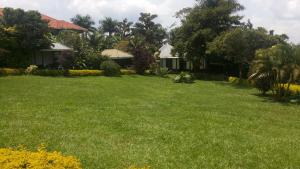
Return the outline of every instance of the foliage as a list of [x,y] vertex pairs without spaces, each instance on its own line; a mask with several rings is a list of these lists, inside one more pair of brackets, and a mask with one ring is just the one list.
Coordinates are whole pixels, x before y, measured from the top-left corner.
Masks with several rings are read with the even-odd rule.
[[133,24],[133,22],[128,22],[128,19],[126,18],[124,19],[123,20],[123,21],[118,23],[117,30],[118,28],[117,33],[121,38],[121,39],[125,40],[123,39],[128,39],[130,37],[131,33],[131,28]]
[[105,62],[101,63],[100,69],[104,71],[104,75],[107,76],[119,76],[120,74],[120,66],[115,62],[111,60],[106,60],[108,61],[103,61]]
[[23,148],[15,149],[8,148],[4,148],[0,149],[0,168],[5,169],[21,168],[32,169],[42,168],[53,169],[63,168],[74,169],[81,169],[81,165],[79,160],[74,157],[70,156],[65,156],[63,155],[59,152],[47,152],[44,147],[40,147],[36,152],[29,151]]
[[65,76],[67,72],[68,71],[62,70],[51,70],[45,69],[43,70],[37,70],[33,72],[33,75],[44,76],[50,76],[54,77],[61,76]]
[[[299,69],[299,62],[297,61],[296,48],[288,44],[279,44],[267,49],[262,49],[257,51],[255,59],[252,65],[252,74],[249,79],[255,81],[260,79],[255,78],[258,77],[265,76],[269,78],[269,83],[274,96],[279,99],[288,95],[289,95],[289,87],[291,83],[295,81],[296,73],[299,74],[298,67]],[[285,83],[289,84],[287,88],[284,87]]]
[[110,17],[106,17],[105,19],[100,21],[100,30],[104,32],[104,33],[108,33],[109,35],[110,36],[111,36],[118,31],[118,24],[119,24],[117,20],[114,20]]
[[84,28],[88,29],[89,31],[93,31],[97,30],[92,26],[96,24],[95,23],[92,19],[90,15],[83,16],[79,14],[78,14],[73,18],[71,18],[71,21],[75,24]]
[[75,76],[103,76],[104,74],[104,72],[100,70],[68,70],[67,75],[68,76],[72,76],[70,77]]
[[30,75],[34,73],[38,68],[38,66],[34,65],[30,65],[30,66],[26,68],[25,73],[25,74]]
[[50,30],[48,27],[48,23],[41,19],[41,14],[35,11],[29,11],[25,12],[24,10],[20,9],[4,8],[2,20],[0,28],[0,48],[10,51],[8,55],[4,60],[5,64],[4,66],[15,67],[27,67],[31,59],[35,52],[41,49],[49,48],[52,43],[50,37],[49,39]]
[[158,16],[157,15],[153,15],[149,13],[141,13],[139,19],[140,20],[136,23],[135,24],[133,30],[132,29],[134,38],[135,37],[139,37],[144,39],[146,47],[147,45],[147,50],[153,55],[162,45],[163,44],[163,40],[167,37],[166,34],[166,30],[161,26],[163,25],[154,22],[154,18],[155,20]]
[[237,85],[241,86],[250,87],[250,85],[248,81],[249,80],[243,79],[241,79],[237,77],[234,77],[230,76],[229,78],[228,76],[228,81],[230,84]]
[[185,72],[182,72],[173,79],[174,83],[193,83],[194,81],[194,80],[193,76],[189,73]]
[[124,75],[133,75],[137,73],[133,70],[127,69],[121,69],[121,74]]
[[24,74],[24,69],[19,69],[5,68],[0,68],[0,76],[9,76],[16,75],[20,75]]
[[139,74],[144,74],[146,70],[150,68],[150,67],[154,61],[155,60],[151,52],[151,50],[149,50],[148,45],[143,37],[142,37],[137,36],[130,40],[130,46],[129,44],[130,51],[134,56],[134,62],[133,60],[135,71]]
[[202,58],[206,56],[207,44],[223,32],[228,30],[238,25],[242,25],[240,21],[243,18],[235,13],[240,12],[238,11],[245,9],[235,0],[198,0],[196,5],[192,8],[186,9],[178,14],[182,17],[181,21],[182,23],[181,27],[172,30],[171,37],[171,43],[174,47],[173,53],[177,54],[181,57],[185,57],[189,60],[193,62],[195,70],[199,69]]
[[254,58],[256,50],[264,48],[268,48],[279,43],[276,37],[272,35],[272,36],[267,34],[267,31],[262,28],[255,29],[251,29],[243,27],[238,27],[240,28],[235,28],[228,31],[224,32],[219,36],[215,38],[213,42],[209,43],[208,53],[211,53],[215,55],[220,56],[224,56],[225,60],[227,60],[239,65],[239,78],[242,79],[243,77],[243,73],[244,65],[250,64]]

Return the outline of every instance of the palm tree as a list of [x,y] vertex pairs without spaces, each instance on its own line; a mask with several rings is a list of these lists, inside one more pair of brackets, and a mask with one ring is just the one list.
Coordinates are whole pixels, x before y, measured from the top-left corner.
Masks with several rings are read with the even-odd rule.
[[105,19],[100,21],[99,24],[100,22],[100,31],[101,29],[104,33],[108,33],[110,37],[111,35],[112,37],[112,34],[117,32],[118,30],[118,21],[116,20],[114,20],[110,17],[106,17]]

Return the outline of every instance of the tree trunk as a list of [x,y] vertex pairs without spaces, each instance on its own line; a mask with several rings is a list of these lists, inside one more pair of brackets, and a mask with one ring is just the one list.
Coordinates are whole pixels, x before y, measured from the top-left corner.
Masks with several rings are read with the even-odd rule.
[[243,78],[243,63],[240,63],[239,66],[239,81],[241,82]]

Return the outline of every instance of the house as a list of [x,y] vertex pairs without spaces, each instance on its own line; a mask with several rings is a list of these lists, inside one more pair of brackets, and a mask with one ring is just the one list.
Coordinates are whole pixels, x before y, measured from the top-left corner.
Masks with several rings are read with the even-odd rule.
[[172,52],[173,46],[172,46],[167,43],[166,44],[162,46],[159,50],[160,54],[159,55],[159,62],[161,67],[164,68],[168,68],[170,70],[180,70],[180,58],[172,55]]
[[126,68],[132,67],[133,63],[133,58],[135,57],[131,54],[117,49],[108,49],[104,50],[101,54],[102,56],[106,56],[113,60],[121,66],[121,67]]
[[[62,44],[58,43],[53,43],[53,45],[48,49],[43,49],[36,53],[32,60],[32,64],[33,64],[44,67],[55,68],[60,67],[64,65],[63,61],[69,61],[65,59],[67,59],[72,60],[74,55],[73,56],[74,52],[73,49],[67,47]],[[47,21],[51,30],[52,34],[57,35],[60,31],[67,30],[75,31],[79,33],[84,34],[88,32],[88,30],[72,23],[63,20],[59,20],[48,16],[43,14],[41,14],[41,16],[42,20]],[[3,8],[0,8],[0,17],[3,16]]]
[[[48,16],[43,14],[41,14],[41,16],[42,20],[47,21],[49,25],[49,26],[52,30],[52,31],[57,33],[58,32],[64,30],[69,30],[76,31],[80,33],[84,33],[89,31],[88,30],[72,23],[63,20],[59,20]],[[3,16],[3,8],[0,8],[0,17]]]
[[[167,68],[170,70],[177,71],[186,71],[193,70],[194,68],[193,64],[185,58],[180,58],[176,56],[175,57],[172,53],[173,46],[169,45],[171,44],[165,43],[159,50],[159,59],[160,67]],[[200,68],[201,70],[206,69],[206,59],[204,58],[202,58]]]
[[48,49],[43,49],[36,53],[32,60],[32,63],[40,67],[50,67],[54,68],[63,67],[68,67],[67,64],[68,62],[72,62],[73,60],[74,53],[73,49],[70,48],[59,43],[53,43],[53,45]]

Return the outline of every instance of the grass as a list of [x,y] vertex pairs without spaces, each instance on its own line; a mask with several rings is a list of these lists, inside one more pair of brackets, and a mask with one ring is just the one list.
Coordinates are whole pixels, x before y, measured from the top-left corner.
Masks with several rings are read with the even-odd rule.
[[20,76],[16,77],[0,77],[0,148],[7,147],[15,147],[21,144],[33,149],[44,142],[50,151],[60,151],[67,155],[73,155],[80,159],[85,169],[122,169],[131,165],[144,166],[149,165],[154,169],[213,169],[261,169],[282,168],[295,169],[300,167],[300,106],[270,102],[260,97],[255,96],[257,90],[251,89],[239,89],[222,82],[197,81],[193,84],[173,84],[171,80],[153,77],[127,76],[120,78],[92,77],[79,78],[53,78]]

